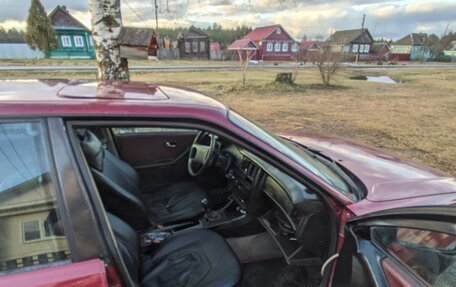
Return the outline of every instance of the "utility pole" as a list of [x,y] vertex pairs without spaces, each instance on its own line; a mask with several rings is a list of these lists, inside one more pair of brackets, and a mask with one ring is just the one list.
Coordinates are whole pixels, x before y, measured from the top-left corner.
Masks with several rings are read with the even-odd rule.
[[155,14],[156,27],[155,27],[156,29],[156,33],[158,29],[158,9],[157,0],[154,0]]
[[[361,33],[365,32],[364,31],[365,18],[366,16],[367,15],[363,14],[362,26]],[[356,64],[358,64],[358,62],[360,54],[360,46],[358,43],[358,50],[356,58]]]

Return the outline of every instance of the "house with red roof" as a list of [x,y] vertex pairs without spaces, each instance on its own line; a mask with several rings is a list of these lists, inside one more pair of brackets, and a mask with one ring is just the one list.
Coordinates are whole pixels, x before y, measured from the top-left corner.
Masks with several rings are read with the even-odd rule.
[[[274,61],[289,61],[294,59],[299,50],[299,44],[285,31],[281,25],[270,25],[272,26],[259,27],[253,30],[241,39],[234,42],[230,45],[232,47],[241,45],[252,42],[257,48],[257,50],[253,59],[255,60]],[[249,46],[253,46],[250,43]]]

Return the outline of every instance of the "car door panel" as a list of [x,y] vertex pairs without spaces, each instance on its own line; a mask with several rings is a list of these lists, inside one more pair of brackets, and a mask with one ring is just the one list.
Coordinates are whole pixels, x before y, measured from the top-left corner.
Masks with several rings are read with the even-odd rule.
[[115,137],[116,144],[120,157],[134,167],[138,172],[140,176],[143,190],[147,192],[155,187],[165,185],[179,181],[187,180],[189,176],[187,169],[187,163],[188,153],[192,143],[196,135],[196,131],[161,131],[157,132],[135,133],[116,134]]
[[38,270],[22,272],[17,274],[9,275],[0,277],[0,286],[7,286],[24,287],[28,286],[43,287],[47,286],[58,287],[70,286],[87,287],[101,287],[108,286],[104,262],[99,259],[95,259],[87,261],[62,265]]
[[[456,207],[422,207],[420,208],[405,208],[372,214],[367,216],[353,219],[346,225],[346,238],[337,262],[333,279],[334,286],[425,286],[439,282],[451,282],[449,286],[456,286],[456,279],[449,274],[456,266]],[[352,267],[360,263],[363,269]]]

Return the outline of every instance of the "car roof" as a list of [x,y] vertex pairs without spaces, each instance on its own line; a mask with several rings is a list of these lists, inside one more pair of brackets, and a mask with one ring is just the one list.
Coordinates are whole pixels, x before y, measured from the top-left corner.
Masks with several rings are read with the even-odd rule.
[[130,81],[102,81],[98,82],[93,80],[53,80],[0,80],[0,107],[2,116],[9,115],[59,115],[63,116],[70,115],[117,115],[128,116],[153,114],[162,112],[173,114],[185,108],[189,113],[214,112],[226,116],[228,108],[220,102],[202,93],[186,88],[176,86]]

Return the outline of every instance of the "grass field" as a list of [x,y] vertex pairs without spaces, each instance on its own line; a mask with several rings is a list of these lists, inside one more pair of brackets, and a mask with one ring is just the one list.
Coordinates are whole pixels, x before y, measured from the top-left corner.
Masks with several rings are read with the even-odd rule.
[[[132,80],[148,81],[177,84],[197,89],[215,97],[248,117],[273,130],[295,130],[342,136],[361,142],[372,145],[427,164],[456,176],[456,69],[358,70],[345,69],[335,78],[334,87],[327,89],[321,88],[317,69],[305,69],[300,71],[295,86],[289,86],[273,83],[277,70],[271,69],[249,71],[247,85],[242,88],[240,71],[232,70],[172,71],[134,71],[131,76]],[[0,78],[96,78],[93,72],[51,72],[0,71]],[[360,75],[387,75],[402,83],[393,85],[350,80],[349,76]]]

